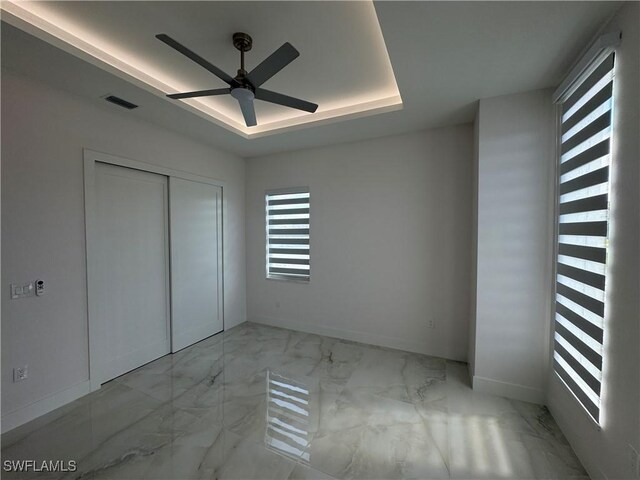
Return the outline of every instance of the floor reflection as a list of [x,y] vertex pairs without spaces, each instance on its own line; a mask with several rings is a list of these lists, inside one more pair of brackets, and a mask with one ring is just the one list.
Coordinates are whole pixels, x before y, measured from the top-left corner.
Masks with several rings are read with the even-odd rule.
[[265,438],[265,445],[271,450],[288,457],[308,463],[309,459],[308,447],[310,440],[309,430],[310,420],[310,412],[309,407],[310,399],[309,390],[304,384],[287,378],[267,370],[266,380],[267,390],[267,400]]
[[449,419],[452,431],[458,434],[456,457],[456,463],[458,468],[465,472],[474,472],[482,476],[490,475],[496,478],[510,478],[514,473],[507,451],[507,440],[503,432],[499,427],[497,418],[488,416],[472,415],[460,415],[450,414]]

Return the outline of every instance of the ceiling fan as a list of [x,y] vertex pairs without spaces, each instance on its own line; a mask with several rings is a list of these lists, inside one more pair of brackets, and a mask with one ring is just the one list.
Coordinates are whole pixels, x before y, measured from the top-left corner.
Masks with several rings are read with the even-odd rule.
[[165,34],[155,35],[158,39],[187,57],[218,77],[230,86],[226,88],[214,89],[172,94],[166,96],[173,99],[180,99],[229,94],[238,101],[247,127],[257,125],[254,103],[254,99],[260,100],[313,113],[317,110],[318,105],[313,103],[264,89],[259,87],[299,56],[299,52],[289,43],[285,43],[249,73],[244,69],[244,53],[252,49],[252,39],[247,33],[233,33],[233,44],[240,52],[240,68],[237,72],[236,77],[232,77],[175,40]]

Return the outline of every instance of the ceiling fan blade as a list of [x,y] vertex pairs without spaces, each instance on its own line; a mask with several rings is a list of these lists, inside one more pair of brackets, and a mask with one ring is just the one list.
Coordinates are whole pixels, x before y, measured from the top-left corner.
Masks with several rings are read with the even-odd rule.
[[246,126],[249,127],[257,125],[254,103],[252,99],[248,98],[238,99],[240,106],[245,122]]
[[289,42],[285,43],[250,72],[247,76],[247,78],[252,85],[256,88],[260,86],[299,56],[299,53]]
[[184,55],[218,77],[219,78],[230,85],[234,83],[234,79],[229,75],[192,51],[167,35],[165,34],[159,34],[155,37],[180,53]]
[[255,90],[255,98],[272,103],[313,113],[318,109],[318,105],[307,101],[285,95],[264,89],[259,88]]
[[168,94],[167,97],[173,99],[179,99],[209,96],[221,95],[230,93],[230,88],[223,88],[221,89],[213,89],[197,91],[181,93],[172,94]]

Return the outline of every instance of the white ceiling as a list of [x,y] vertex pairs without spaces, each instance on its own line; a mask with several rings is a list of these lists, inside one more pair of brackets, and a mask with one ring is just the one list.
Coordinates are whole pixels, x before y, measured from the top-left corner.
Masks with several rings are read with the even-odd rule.
[[[463,123],[472,121],[477,99],[557,85],[575,58],[605,21],[620,6],[619,2],[475,2],[376,2],[375,10],[404,105],[402,110],[346,120],[339,123],[316,125],[259,138],[243,138],[150,92],[3,23],[2,36],[2,66],[48,82],[100,103],[103,94],[112,93],[142,106],[130,113],[244,156],[252,156]],[[212,8],[209,2],[182,2],[178,10],[173,2],[156,2],[144,21],[137,17],[118,22],[117,14],[137,2],[87,3],[68,2],[61,5],[83,18],[93,18],[95,7],[100,9],[109,22],[92,24],[91,30],[100,35],[119,39],[118,48],[125,49],[135,36],[140,44],[137,61],[154,61],[154,67],[178,77],[187,89],[214,88],[220,86],[217,80],[155,39],[151,33],[168,33],[232,74],[238,60],[228,38],[233,31],[246,29],[257,43],[246,59],[250,65],[255,64],[284,42],[289,41],[301,51],[301,56],[269,83],[268,88],[315,101],[329,102],[332,88],[339,88],[342,95],[356,97],[361,86],[370,93],[389,79],[389,71],[384,72],[384,52],[380,50],[378,62],[372,53],[360,57],[362,34],[371,19],[358,27],[359,6],[368,2],[287,2],[296,15],[282,19],[281,2],[261,2],[258,16],[253,2],[234,2],[230,10],[235,20],[221,23],[202,21],[198,8]],[[313,25],[316,18],[341,41],[329,48]],[[276,118],[281,108],[258,110],[259,118]],[[132,33],[142,22],[146,33],[143,40]],[[340,16],[346,12],[354,14],[346,24]],[[348,48],[350,37],[357,48]],[[322,68],[313,60],[322,57]],[[313,14],[307,16],[300,14],[306,9]],[[219,7],[230,3],[214,2]],[[105,103],[105,108],[119,108]]]

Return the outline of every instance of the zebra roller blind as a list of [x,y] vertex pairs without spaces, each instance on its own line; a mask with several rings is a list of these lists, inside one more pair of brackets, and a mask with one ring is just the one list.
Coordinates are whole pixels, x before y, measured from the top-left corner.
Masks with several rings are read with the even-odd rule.
[[614,56],[611,52],[562,104],[558,200],[558,238],[556,272],[556,303],[554,345],[554,370],[595,420],[599,422],[602,377],[606,270],[609,209],[609,179],[611,156]]
[[267,278],[273,278],[308,281],[310,277],[310,196],[308,188],[300,188],[283,193],[275,192],[266,193],[267,254]]

